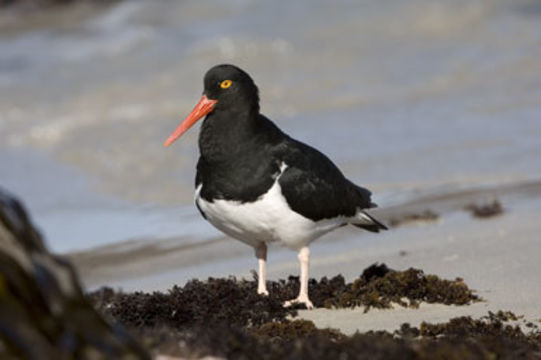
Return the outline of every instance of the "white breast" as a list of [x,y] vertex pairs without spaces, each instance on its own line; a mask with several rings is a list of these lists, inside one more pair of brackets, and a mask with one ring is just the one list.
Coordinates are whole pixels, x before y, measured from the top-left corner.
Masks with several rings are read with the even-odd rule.
[[249,245],[254,246],[261,242],[276,242],[293,249],[299,249],[324,234],[344,224],[346,220],[342,217],[313,221],[291,210],[285,198],[282,194],[278,176],[271,188],[254,202],[242,203],[238,201],[224,200],[216,200],[209,202],[200,197],[202,184],[196,189],[195,200],[200,209],[214,226],[223,232]]

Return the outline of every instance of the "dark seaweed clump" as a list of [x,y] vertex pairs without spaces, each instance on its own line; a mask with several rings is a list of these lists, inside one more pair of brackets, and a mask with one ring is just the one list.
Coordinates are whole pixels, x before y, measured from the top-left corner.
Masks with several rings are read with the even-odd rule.
[[470,211],[473,217],[480,218],[487,218],[497,216],[502,214],[504,210],[502,205],[500,201],[497,199],[489,203],[483,204],[471,204],[465,207],[465,210]]
[[[238,280],[232,277],[227,279],[194,280],[181,287],[174,287],[167,293],[121,293],[105,288],[87,295],[95,307],[113,322],[123,323],[150,349],[155,353],[192,357],[215,355],[233,359],[261,358],[266,359],[319,358],[392,359],[414,359],[422,349],[412,343],[412,337],[382,332],[372,332],[348,337],[335,329],[318,329],[311,321],[290,319],[296,315],[296,310],[282,307],[283,301],[294,297],[298,290],[298,278],[292,277],[288,279],[267,283],[271,296],[261,296],[256,294],[256,281]],[[478,299],[460,279],[452,281],[440,279],[436,276],[428,275],[417,269],[395,271],[382,264],[375,264],[366,269],[360,277],[351,283],[346,283],[342,276],[309,281],[312,300],[316,306],[337,307],[365,306],[366,311],[372,307],[387,308],[394,302],[405,306],[417,306],[420,301],[462,305]],[[411,332],[419,334],[421,330],[410,328]]]
[[[381,331],[362,333],[347,336],[335,329],[318,329],[311,321],[288,318],[295,315],[295,310],[282,308],[282,301],[293,296],[298,289],[298,280],[294,278],[269,283],[270,297],[256,295],[256,281],[229,279],[210,279],[205,282],[195,280],[182,287],[175,287],[165,294],[161,293],[146,294],[141,292],[130,294],[117,293],[110,289],[103,289],[88,296],[96,307],[113,321],[122,323],[154,353],[194,358],[212,355],[232,359],[294,359],[303,358],[326,359],[336,358],[349,359],[490,359],[541,358],[541,334],[536,324],[524,323],[532,331],[526,335],[518,325],[506,322],[518,322],[521,318],[509,312],[492,313],[480,319],[460,317],[441,324],[422,323],[419,328],[403,324],[401,328],[393,333]],[[342,276],[310,282],[312,297],[315,304],[351,308],[356,302],[366,307],[387,307],[394,302],[407,306],[416,306],[419,301],[441,302],[447,304],[465,304],[478,299],[460,279],[451,281],[428,275],[417,269],[394,271],[382,264],[369,266],[355,282],[346,284]]]
[[197,325],[188,329],[180,330],[165,326],[132,328],[133,333],[141,338],[144,344],[155,353],[194,358],[212,355],[232,359],[392,359],[536,359],[541,358],[541,334],[537,328],[527,335],[516,325],[508,324],[496,314],[489,313],[486,317],[479,319],[468,317],[455,318],[446,323],[436,324],[423,323],[419,328],[403,324],[400,329],[392,333],[381,331],[374,331],[347,336],[335,329],[319,329],[309,320],[288,320],[267,323],[250,328],[220,324]]
[[394,339],[392,334],[386,333],[377,334],[373,333],[353,335],[349,337],[336,330],[324,329],[317,329],[311,321],[301,320],[295,320],[276,323],[266,324],[261,327],[249,329],[244,328],[219,326],[203,327],[199,326],[188,331],[180,332],[172,331],[162,328],[158,331],[147,329],[137,332],[147,344],[154,344],[153,351],[158,353],[191,358],[196,358],[211,355],[231,359],[368,359],[414,359],[414,351],[403,345],[406,341]]
[[258,295],[256,282],[236,279],[232,277],[227,279],[220,279],[210,278],[206,281],[192,280],[183,287],[174,286],[168,293],[155,292],[150,294],[141,292],[129,293],[118,293],[109,288],[105,288],[89,294],[89,298],[96,308],[107,316],[115,319],[126,325],[136,327],[151,327],[161,325],[165,325],[178,329],[183,329],[202,324],[218,324],[222,323],[235,326],[254,326],[273,321],[282,321],[290,314],[296,314],[296,310],[284,308],[282,302],[275,297]]
[[[448,305],[466,305],[474,301],[480,301],[479,297],[459,278],[452,280],[441,279],[435,275],[427,275],[421,270],[413,268],[402,271],[397,271],[390,269],[384,264],[374,264],[363,271],[362,275],[351,283],[345,283],[343,276],[337,276],[330,279],[323,278],[318,282],[312,279],[309,283],[309,289],[312,301],[316,307],[335,308],[348,308],[360,306],[364,306],[366,312],[371,308],[390,308],[393,303],[406,307],[418,307],[420,302],[435,303],[440,303]],[[282,299],[291,298],[298,290],[298,278],[290,277],[287,283],[283,281],[273,284],[271,290],[279,293]]]
[[[499,311],[495,313],[489,312],[487,316],[475,320],[470,317],[460,317],[451,319],[448,323],[435,324],[431,324],[423,322],[420,326],[419,335],[426,337],[435,338],[443,336],[451,338],[461,338],[475,336],[480,334],[491,337],[502,336],[509,339],[514,339],[528,342],[537,343],[541,343],[541,332],[539,332],[537,325],[523,320],[524,326],[535,330],[528,335],[524,334],[519,325],[520,318],[513,313],[508,311]],[[504,323],[514,321],[514,325]]]
[[[298,277],[291,277],[287,280],[272,281],[267,284],[271,296],[261,296],[256,293],[256,281],[238,280],[232,277],[227,279],[219,279],[211,278],[206,281],[192,280],[183,287],[174,286],[168,293],[155,292],[150,294],[141,292],[131,293],[117,293],[107,287],[88,295],[96,308],[106,315],[130,326],[146,326],[167,325],[177,329],[182,329],[199,324],[218,323],[242,326],[257,326],[272,321],[284,321],[288,315],[296,316],[296,308],[283,308],[283,301],[296,297],[299,287]],[[371,307],[380,308],[390,308],[393,302],[404,306],[417,307],[422,302],[463,305],[480,300],[461,279],[452,280],[444,280],[434,275],[425,275],[422,270],[412,268],[404,271],[391,270],[384,264],[375,264],[364,270],[360,277],[351,283],[346,283],[341,275],[329,279],[325,277],[318,281],[311,278],[309,285],[310,296],[316,307],[337,308],[350,308],[363,305],[367,312]]]

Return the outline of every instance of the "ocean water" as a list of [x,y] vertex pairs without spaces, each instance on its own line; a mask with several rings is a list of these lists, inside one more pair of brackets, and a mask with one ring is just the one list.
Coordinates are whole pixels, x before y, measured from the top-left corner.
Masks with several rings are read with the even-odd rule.
[[[373,190],[375,201],[384,206],[426,193],[539,179],[541,172],[541,2],[533,0],[405,1],[324,1],[304,0],[292,2],[237,0],[228,2],[220,1],[124,0],[75,21],[54,22],[0,33],[0,184],[23,198],[55,251],[66,252],[137,238],[191,237],[205,239],[219,234],[200,218],[193,204],[193,182],[197,157],[197,126],[169,149],[160,145],[200,97],[204,72],[217,63],[233,63],[248,71],[260,87],[262,111],[287,132],[327,153],[352,180]],[[0,17],[0,29],[6,24],[5,16]]]

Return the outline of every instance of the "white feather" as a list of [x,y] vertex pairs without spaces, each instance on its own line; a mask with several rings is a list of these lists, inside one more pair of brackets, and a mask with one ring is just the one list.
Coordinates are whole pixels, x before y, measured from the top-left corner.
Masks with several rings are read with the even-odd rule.
[[271,188],[254,202],[242,203],[238,201],[222,200],[207,201],[200,197],[202,184],[196,189],[195,198],[196,203],[212,224],[224,233],[249,245],[256,246],[261,242],[269,243],[275,242],[293,249],[298,250],[324,234],[346,223],[348,219],[344,217],[339,217],[314,221],[295,212],[291,209],[282,193],[278,179],[287,166],[282,164],[280,171]]
[[375,223],[372,218],[365,213],[361,210],[359,209],[354,217],[350,219],[350,222],[354,224],[363,225],[375,225]]

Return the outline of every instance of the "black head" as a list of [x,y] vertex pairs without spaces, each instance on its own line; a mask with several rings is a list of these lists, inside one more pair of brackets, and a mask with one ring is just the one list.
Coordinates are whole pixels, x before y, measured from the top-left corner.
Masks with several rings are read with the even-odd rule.
[[169,137],[164,143],[164,146],[168,146],[181,136],[200,119],[205,116],[212,113],[236,113],[236,119],[245,118],[255,118],[259,112],[259,100],[257,87],[249,75],[238,67],[231,65],[224,64],[215,66],[208,71],[204,78],[204,90],[202,98],[196,105],[192,111],[186,118]]
[[212,67],[206,74],[204,78],[204,93],[209,99],[217,101],[215,110],[244,110],[248,109],[252,110],[259,111],[259,102],[258,89],[251,77],[243,70],[233,65],[225,64]]

